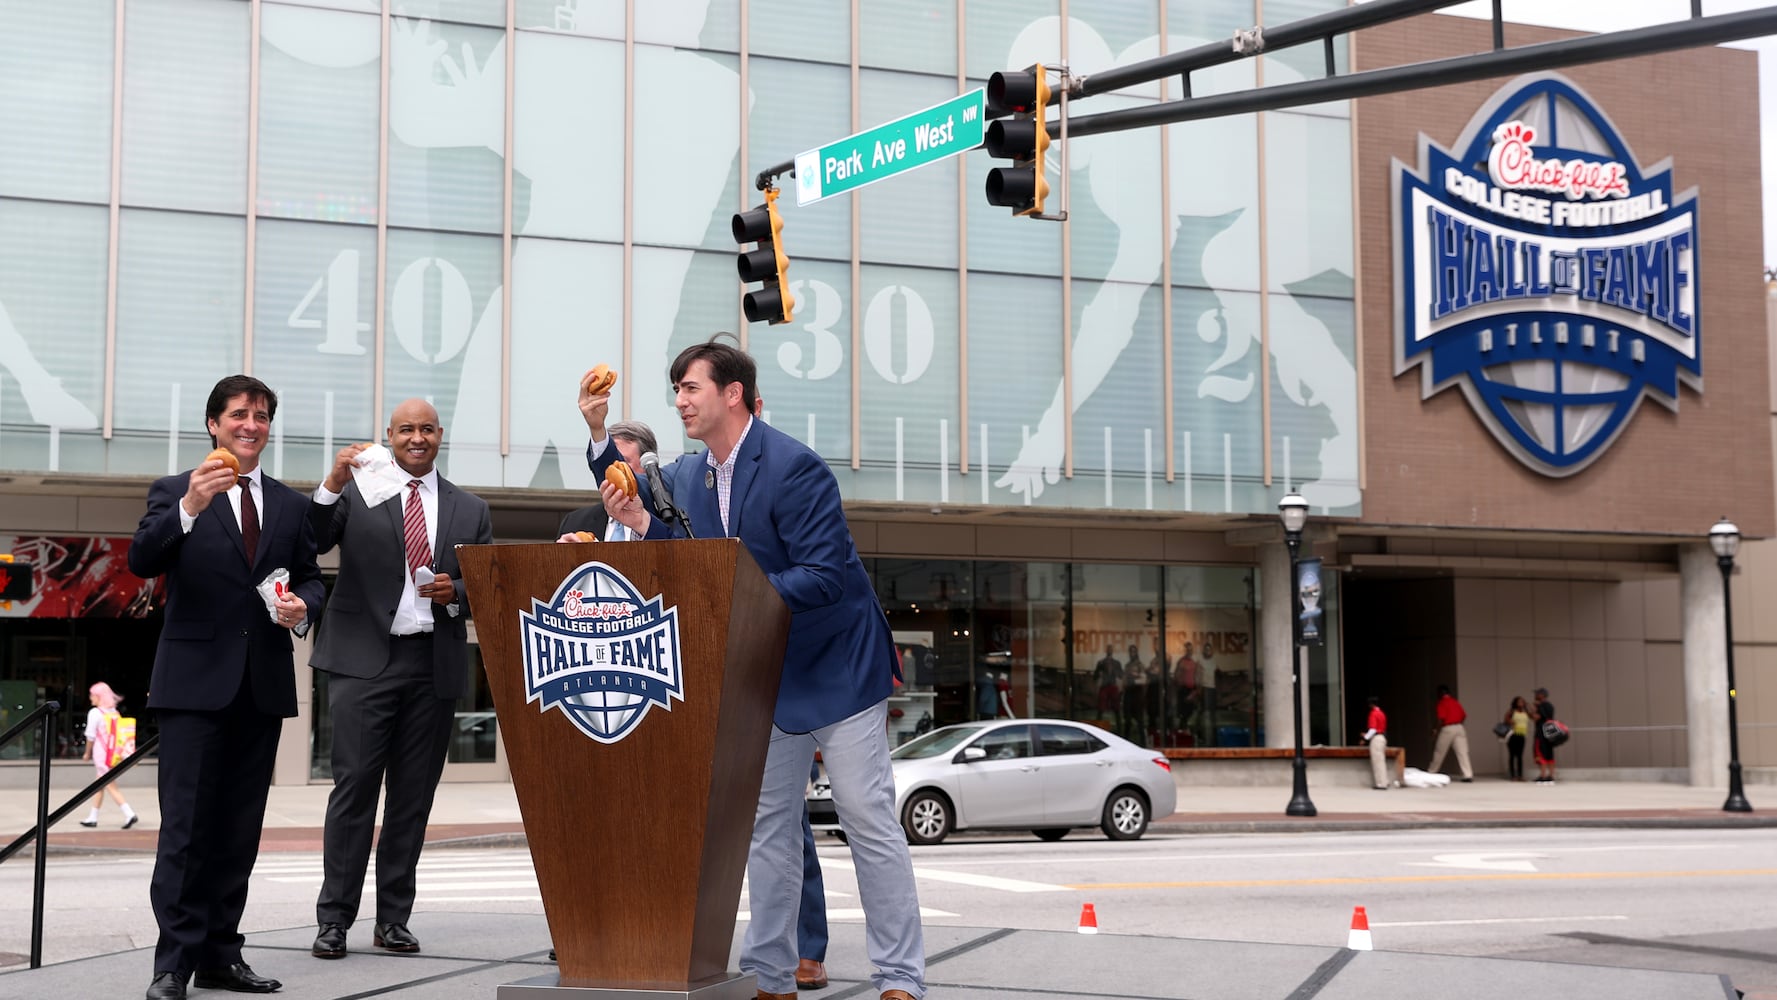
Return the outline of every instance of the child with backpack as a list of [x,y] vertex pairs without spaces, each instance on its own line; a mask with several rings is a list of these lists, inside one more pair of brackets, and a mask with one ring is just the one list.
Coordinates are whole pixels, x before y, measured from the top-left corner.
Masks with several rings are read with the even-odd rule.
[[[89,690],[89,699],[92,705],[87,718],[85,757],[93,761],[97,774],[103,776],[134,749],[133,720],[124,720],[118,710],[119,696],[104,682],[96,682]],[[138,816],[113,781],[96,794],[89,815],[79,823],[82,827],[97,827],[105,792],[109,793],[124,813],[123,829],[132,828],[138,821]]]

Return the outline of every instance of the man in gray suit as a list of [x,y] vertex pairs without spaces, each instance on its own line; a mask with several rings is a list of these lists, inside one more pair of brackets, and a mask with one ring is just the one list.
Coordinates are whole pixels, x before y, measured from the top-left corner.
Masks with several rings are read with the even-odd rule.
[[311,665],[329,674],[328,697],[333,733],[331,756],[334,786],[329,798],[324,835],[324,879],[317,902],[318,934],[311,951],[318,958],[344,958],[347,930],[357,916],[369,856],[379,792],[387,779],[383,825],[377,849],[375,946],[393,951],[417,952],[420,944],[406,927],[415,898],[417,866],[429,813],[446,757],[456,701],[467,692],[466,598],[454,547],[492,542],[487,502],[447,482],[434,468],[443,432],[435,409],[422,399],[409,399],[395,407],[388,430],[389,449],[409,480],[400,494],[374,507],[368,507],[351,474],[365,443],[344,447],[315,495],[310,517],[321,553],[340,546],[340,573],[325,609]]

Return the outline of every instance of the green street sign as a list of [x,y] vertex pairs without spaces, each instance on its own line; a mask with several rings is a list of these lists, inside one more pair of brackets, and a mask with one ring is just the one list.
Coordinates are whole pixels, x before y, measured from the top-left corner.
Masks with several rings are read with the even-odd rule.
[[985,123],[985,90],[979,89],[893,121],[795,156],[797,205],[807,205],[979,147],[983,143]]

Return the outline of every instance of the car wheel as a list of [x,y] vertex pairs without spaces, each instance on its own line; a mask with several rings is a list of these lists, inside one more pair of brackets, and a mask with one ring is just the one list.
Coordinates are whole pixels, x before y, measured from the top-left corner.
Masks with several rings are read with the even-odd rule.
[[1107,800],[1102,813],[1101,827],[1106,835],[1112,840],[1137,840],[1144,834],[1149,822],[1149,809],[1146,801],[1140,793],[1130,788],[1119,788],[1113,792]]
[[903,811],[902,824],[910,843],[920,845],[928,845],[940,843],[950,831],[952,823],[950,803],[941,795],[930,790],[918,792],[910,797]]
[[1047,828],[1032,830],[1033,834],[1041,840],[1048,842],[1054,842],[1063,839],[1069,831],[1069,828]]

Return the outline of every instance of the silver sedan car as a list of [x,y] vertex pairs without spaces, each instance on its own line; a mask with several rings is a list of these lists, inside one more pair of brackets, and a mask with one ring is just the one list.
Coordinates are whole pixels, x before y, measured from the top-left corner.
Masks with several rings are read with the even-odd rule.
[[[1005,719],[953,725],[926,734],[896,748],[891,754],[898,814],[911,844],[936,844],[957,829],[1027,829],[1043,840],[1059,840],[1074,828],[1098,826],[1113,840],[1135,840],[1144,834],[1153,816],[1168,817],[1176,810],[1176,790],[1169,762],[1163,755],[1098,728],[1070,721]],[[838,830],[829,788],[824,773],[811,784],[808,799],[811,820],[818,829]]]

